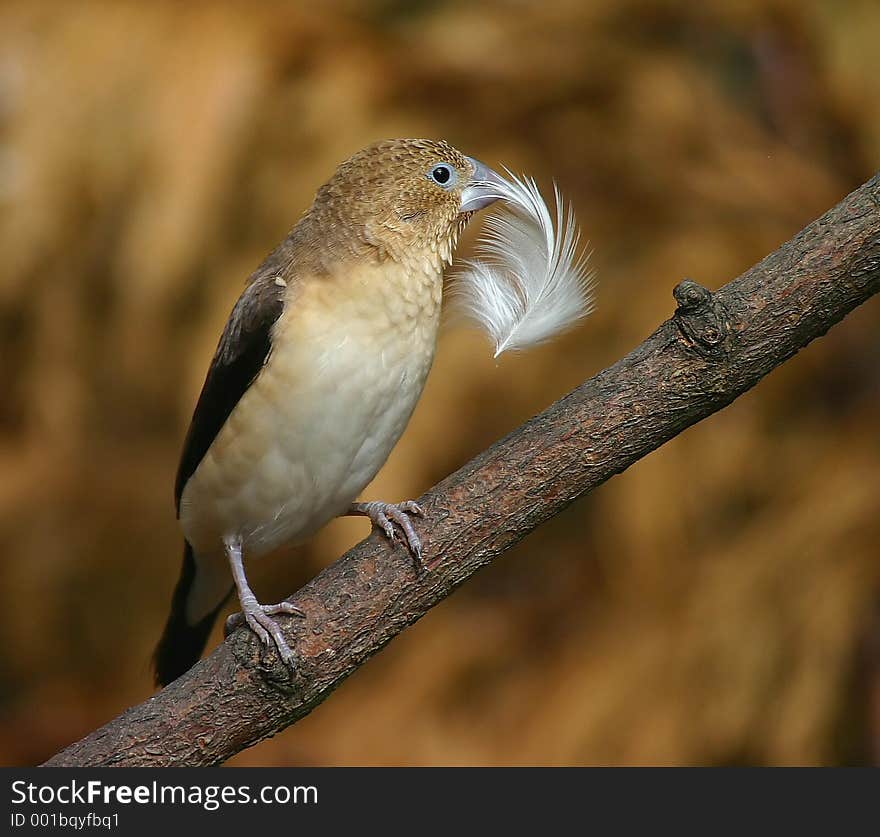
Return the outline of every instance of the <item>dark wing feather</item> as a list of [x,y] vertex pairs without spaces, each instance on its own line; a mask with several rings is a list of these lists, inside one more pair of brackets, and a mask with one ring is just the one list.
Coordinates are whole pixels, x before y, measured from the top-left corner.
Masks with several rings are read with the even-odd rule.
[[281,273],[274,253],[258,271],[234,307],[221,338],[197,403],[184,444],[175,484],[175,501],[178,513],[183,490],[238,402],[263,367],[271,351],[272,327],[282,312],[284,304],[284,283],[276,280]]

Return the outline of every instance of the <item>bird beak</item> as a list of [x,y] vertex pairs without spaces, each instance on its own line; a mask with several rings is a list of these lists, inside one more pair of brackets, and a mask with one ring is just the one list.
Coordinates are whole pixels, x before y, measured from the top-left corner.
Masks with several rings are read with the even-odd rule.
[[468,213],[483,209],[507,194],[507,181],[499,174],[478,160],[468,157],[468,161],[474,166],[474,172],[469,183],[462,191],[460,213]]

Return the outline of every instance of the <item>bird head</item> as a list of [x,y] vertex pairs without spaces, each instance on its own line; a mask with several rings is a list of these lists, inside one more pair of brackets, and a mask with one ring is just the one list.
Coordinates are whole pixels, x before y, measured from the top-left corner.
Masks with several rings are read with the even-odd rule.
[[502,196],[499,187],[504,181],[498,174],[477,160],[464,155],[446,142],[421,139],[399,139],[379,142],[364,149],[341,164],[333,176],[318,192],[310,214],[320,227],[324,246],[338,252],[341,246],[358,255],[369,251],[383,258],[406,260],[409,254],[428,250],[444,262],[449,263],[458,237],[472,214]]

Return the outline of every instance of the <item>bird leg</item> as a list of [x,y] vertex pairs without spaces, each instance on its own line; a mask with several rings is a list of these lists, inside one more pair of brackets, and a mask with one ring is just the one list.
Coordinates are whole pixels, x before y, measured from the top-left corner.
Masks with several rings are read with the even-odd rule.
[[424,510],[414,501],[410,500],[398,504],[394,504],[377,501],[358,503],[352,503],[346,514],[364,516],[368,517],[376,528],[380,528],[389,540],[394,541],[395,537],[394,523],[398,524],[403,531],[409,550],[420,567],[422,563],[422,548],[420,539],[411,522],[410,515],[424,517]]
[[241,606],[241,612],[231,615],[227,620],[225,627],[226,635],[244,622],[257,636],[264,645],[269,646],[273,641],[283,662],[292,668],[294,664],[294,655],[273,616],[283,614],[304,617],[304,612],[287,601],[272,605],[261,605],[250,587],[244,570],[241,537],[224,538],[224,544]]

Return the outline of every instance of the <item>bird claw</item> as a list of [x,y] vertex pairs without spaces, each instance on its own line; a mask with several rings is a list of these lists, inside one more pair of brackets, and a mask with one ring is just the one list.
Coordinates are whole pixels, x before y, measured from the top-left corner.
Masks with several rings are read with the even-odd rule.
[[258,603],[243,605],[243,611],[231,614],[227,619],[224,628],[224,634],[227,638],[234,630],[246,624],[258,638],[262,644],[268,647],[274,645],[283,662],[289,667],[293,668],[295,659],[294,653],[288,644],[277,622],[273,617],[277,615],[288,615],[302,617],[306,615],[302,610],[287,601],[270,605],[262,605]]
[[395,523],[402,530],[408,549],[415,560],[417,571],[425,568],[420,537],[413,526],[409,516],[425,517],[425,512],[415,501],[409,500],[398,504],[387,503],[379,501],[352,504],[350,513],[367,516],[376,528],[381,529],[387,538],[393,543],[396,539]]

